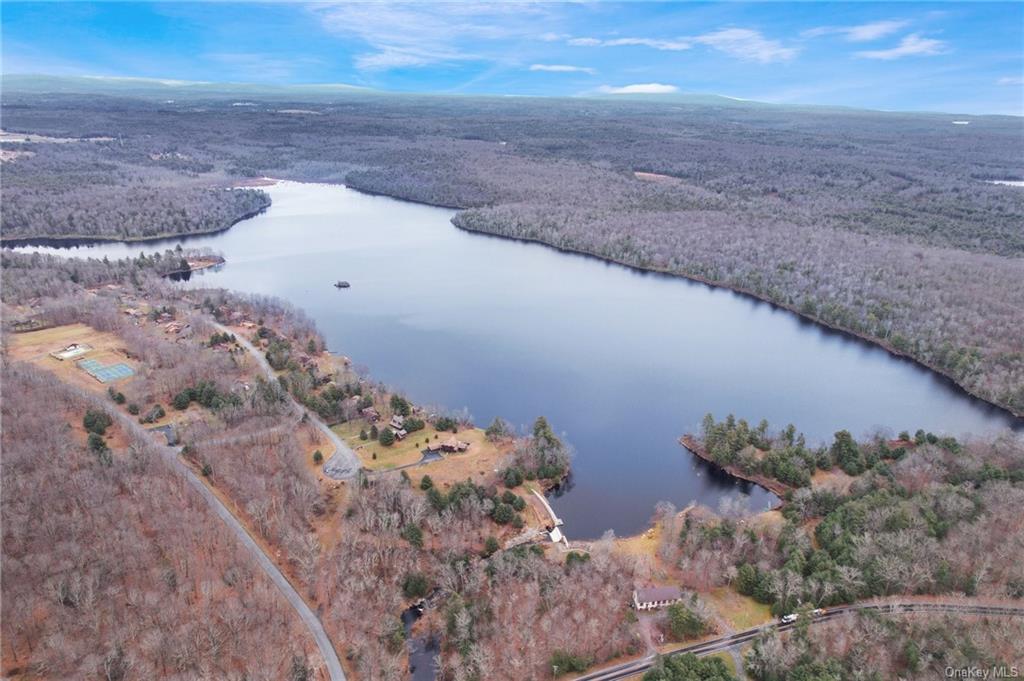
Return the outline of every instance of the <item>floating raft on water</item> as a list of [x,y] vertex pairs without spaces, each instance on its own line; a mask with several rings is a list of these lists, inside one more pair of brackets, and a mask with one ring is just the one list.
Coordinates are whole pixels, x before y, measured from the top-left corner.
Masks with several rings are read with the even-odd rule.
[[349,288],[351,285],[348,281],[340,280],[333,285],[337,288],[340,289]]

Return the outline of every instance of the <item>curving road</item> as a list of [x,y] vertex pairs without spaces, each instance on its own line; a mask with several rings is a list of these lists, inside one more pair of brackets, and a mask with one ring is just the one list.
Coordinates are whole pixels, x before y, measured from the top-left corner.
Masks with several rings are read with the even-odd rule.
[[[946,612],[950,613],[1024,617],[1024,607],[979,605],[944,602],[908,602],[902,603],[842,606],[834,608],[811,620],[811,625],[816,625],[852,612],[872,610],[895,614],[925,612]],[[665,657],[689,653],[701,656],[725,650],[754,640],[764,632],[774,628],[780,631],[785,631],[796,626],[796,622],[787,624],[770,623],[720,638],[679,648],[664,654]],[[593,672],[576,678],[575,681],[618,681],[645,672],[656,663],[659,656],[652,654],[643,658]]]
[[109,403],[83,391],[79,391],[84,397],[119,421],[125,430],[152,444],[156,448],[165,464],[173,471],[181,474],[192,487],[233,533],[296,612],[316,642],[331,681],[347,681],[337,654],[319,618],[302,598],[271,558],[267,555],[242,524],[179,456],[181,448],[153,442],[153,433],[138,424],[134,418],[116,409],[109,409]]
[[[306,416],[327,438],[335,448],[335,452],[323,466],[324,475],[335,480],[345,480],[355,478],[361,469],[361,463],[354,450],[335,433],[315,414],[307,411],[289,393],[288,398],[294,410],[298,413]],[[277,381],[277,375],[264,356],[250,341],[220,323],[210,320],[211,325],[221,332],[235,336],[236,341],[253,357],[268,380]]]

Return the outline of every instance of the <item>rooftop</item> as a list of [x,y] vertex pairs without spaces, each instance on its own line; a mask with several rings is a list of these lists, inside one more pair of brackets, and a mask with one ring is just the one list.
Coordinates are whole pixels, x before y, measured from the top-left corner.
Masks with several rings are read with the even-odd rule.
[[672,601],[682,597],[682,592],[678,587],[668,586],[660,587],[645,587],[636,590],[637,600],[642,603],[649,602]]

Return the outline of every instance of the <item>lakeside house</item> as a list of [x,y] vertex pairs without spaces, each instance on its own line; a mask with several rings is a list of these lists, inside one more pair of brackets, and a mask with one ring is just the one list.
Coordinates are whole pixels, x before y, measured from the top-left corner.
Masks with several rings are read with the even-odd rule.
[[406,430],[401,428],[397,429],[391,428],[392,431],[397,439],[400,440],[404,439],[408,434]]
[[668,586],[661,587],[644,587],[633,591],[633,605],[635,609],[639,611],[650,610],[667,607],[675,603],[681,602],[683,597],[682,591],[678,587]]
[[372,423],[376,423],[380,418],[378,411],[372,406],[371,407],[367,407],[361,410],[361,414],[363,418]]
[[453,436],[441,443],[442,449],[447,452],[464,452],[469,448],[470,443],[458,440]]
[[394,430],[398,430],[403,429],[404,425],[404,417],[398,414],[394,414],[389,422],[389,426]]
[[464,452],[470,447],[470,443],[457,440],[454,436],[442,441],[433,441],[427,445],[427,450],[431,452],[436,452],[440,451],[447,452]]

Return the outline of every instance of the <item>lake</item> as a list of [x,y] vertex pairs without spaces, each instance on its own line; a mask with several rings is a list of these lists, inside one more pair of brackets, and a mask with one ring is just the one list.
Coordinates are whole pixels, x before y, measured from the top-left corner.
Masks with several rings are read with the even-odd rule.
[[[552,501],[570,539],[598,538],[608,528],[623,536],[644,529],[660,499],[682,506],[693,500],[714,507],[739,501],[758,511],[773,502],[771,494],[714,471],[676,443],[680,434],[695,431],[707,411],[720,418],[731,412],[754,423],[765,417],[777,429],[792,421],[813,442],[829,441],[836,430],[847,429],[859,437],[883,426],[894,431],[923,429],[960,436],[1022,426],[1012,416],[966,395],[935,374],[866,343],[830,331],[748,297],[674,277],[643,272],[542,246],[468,233],[449,224],[454,211],[361,194],[345,187],[285,182],[266,188],[274,202],[268,211],[219,234],[143,244],[106,244],[68,249],[22,247],[68,255],[117,258],[172,247],[178,243],[218,250],[228,261],[223,267],[195,275],[186,285],[215,286],[281,297],[304,309],[316,322],[331,349],[369,367],[372,377],[402,390],[417,403],[468,410],[482,427],[498,414],[524,429],[543,414],[575,449],[571,485]],[[343,278],[352,288],[338,291],[332,284]]]

